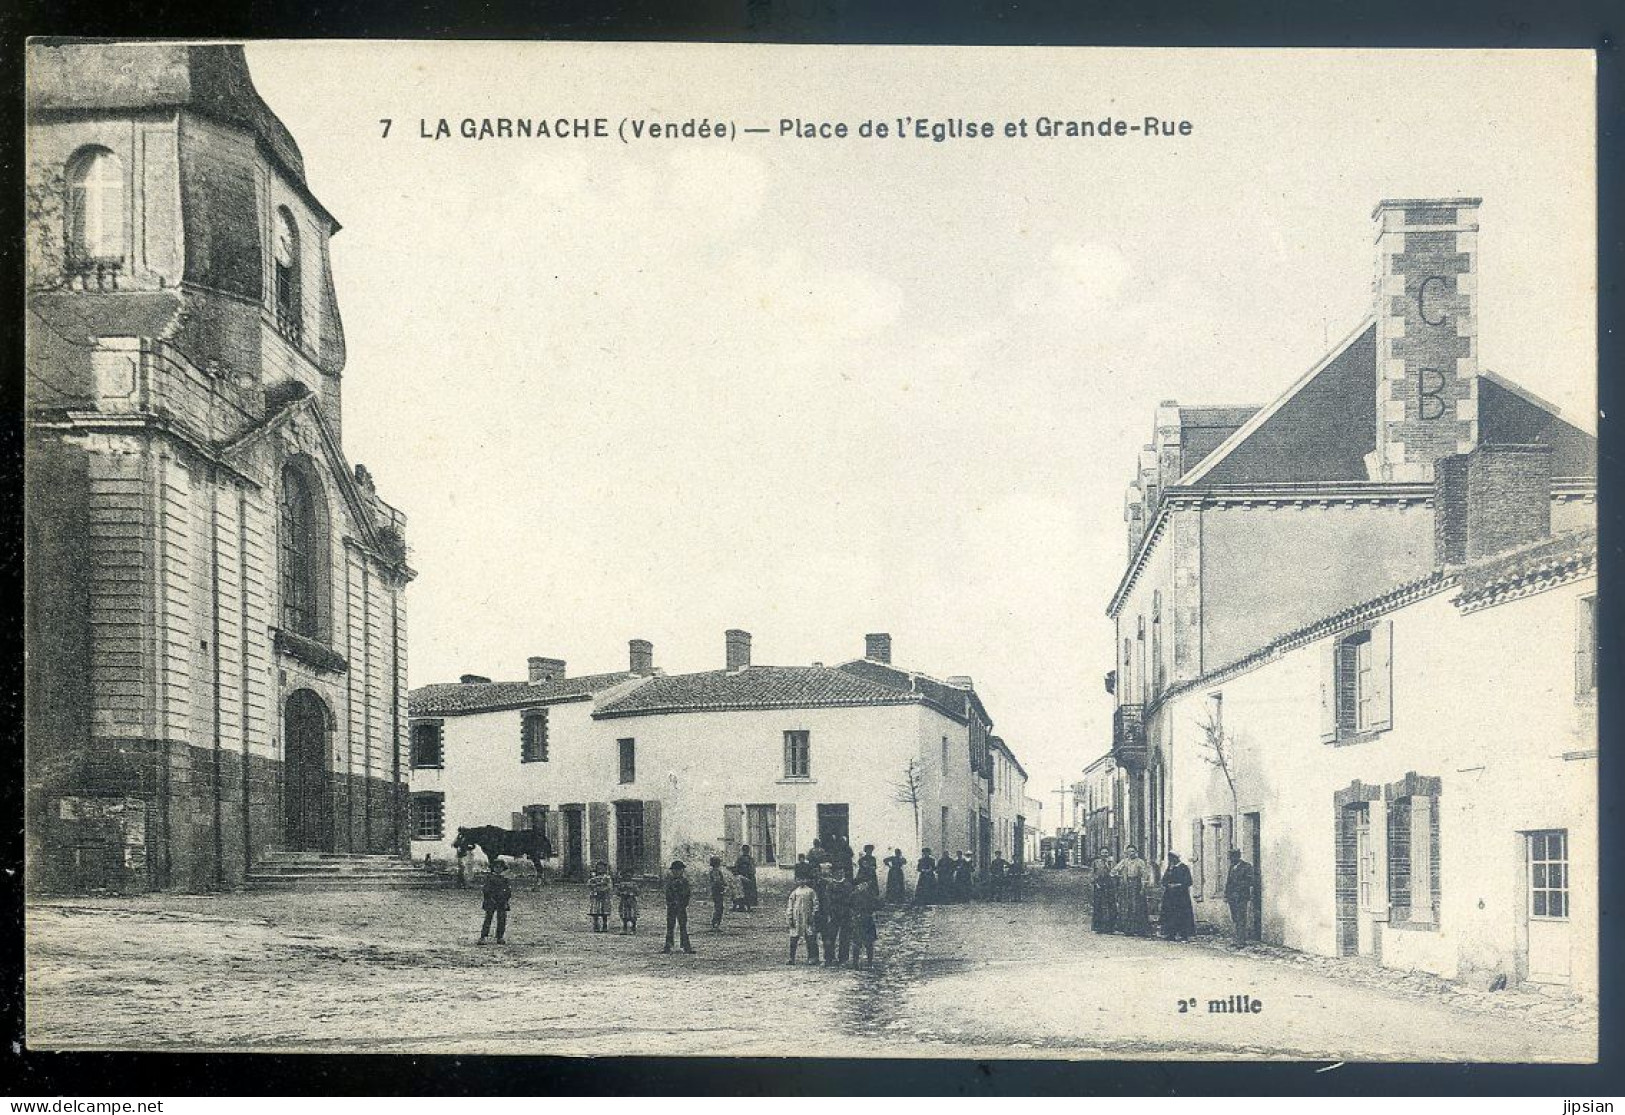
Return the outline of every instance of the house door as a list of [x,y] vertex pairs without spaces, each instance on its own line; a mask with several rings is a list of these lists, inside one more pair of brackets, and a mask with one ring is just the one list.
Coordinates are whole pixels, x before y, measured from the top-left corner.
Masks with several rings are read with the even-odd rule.
[[313,691],[301,689],[289,695],[284,712],[284,833],[286,847],[291,850],[332,851],[332,821],[328,798],[328,718],[326,706]]
[[1263,893],[1264,869],[1262,862],[1261,812],[1244,813],[1242,819],[1243,824],[1242,845],[1244,855],[1254,868],[1254,899],[1251,909],[1251,938],[1262,941],[1262,913],[1265,897]]
[[622,875],[641,874],[645,869],[644,803],[640,801],[619,801],[615,803],[616,827],[616,871]]
[[584,810],[581,805],[569,805],[561,808],[564,834],[564,872],[567,878],[578,879],[584,876],[584,845],[585,833]]
[[819,804],[817,808],[818,830],[821,840],[833,835],[841,837],[843,841],[849,840],[849,806],[843,802],[838,804]]
[[1527,973],[1530,981],[1567,984],[1570,976],[1569,864],[1566,829],[1525,833],[1527,896]]

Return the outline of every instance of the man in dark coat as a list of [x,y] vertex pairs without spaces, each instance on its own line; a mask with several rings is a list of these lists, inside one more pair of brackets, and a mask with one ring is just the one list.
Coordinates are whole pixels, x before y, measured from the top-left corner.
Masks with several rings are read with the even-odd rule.
[[1230,850],[1230,867],[1225,886],[1225,896],[1231,915],[1235,945],[1246,946],[1251,934],[1251,909],[1256,891],[1256,881],[1253,867],[1242,858],[1239,850]]
[[686,873],[686,865],[681,861],[673,861],[663,881],[663,887],[667,910],[667,931],[663,953],[671,953],[674,941],[674,932],[680,929],[682,952],[693,954],[694,950],[691,946],[687,928],[687,910],[691,895],[691,885]]
[[874,915],[880,904],[877,878],[871,878],[863,883],[855,885],[850,902],[851,963],[854,968],[859,966],[860,953],[864,954],[869,967],[873,966],[875,940],[878,936]]
[[483,888],[482,901],[484,916],[478,944],[485,944],[495,919],[495,939],[498,944],[504,944],[506,922],[511,900],[511,886],[505,875],[504,865],[499,860],[493,862]]
[[1163,895],[1161,909],[1162,931],[1164,936],[1171,940],[1189,940],[1195,933],[1194,913],[1191,896],[1193,877],[1189,867],[1183,863],[1177,854],[1170,852],[1168,856],[1169,865],[1162,878]]
[[1006,895],[1006,882],[1009,866],[1003,855],[1002,849],[995,853],[989,871],[990,898],[995,901],[1002,901]]
[[847,879],[837,876],[825,886],[826,919],[824,925],[824,966],[846,963],[849,957],[851,937],[850,919],[852,906],[853,884]]

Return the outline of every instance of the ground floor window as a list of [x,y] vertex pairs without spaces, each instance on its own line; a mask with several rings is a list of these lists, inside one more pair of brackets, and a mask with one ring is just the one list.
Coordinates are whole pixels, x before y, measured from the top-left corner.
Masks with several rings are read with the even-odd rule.
[[1567,830],[1552,830],[1527,833],[1530,916],[1538,918],[1567,919],[1569,911]]
[[941,806],[940,829],[940,842],[938,850],[940,855],[945,857],[949,854],[950,806]]
[[754,859],[763,864],[773,864],[777,862],[777,813],[775,805],[746,805],[746,843],[752,850]]
[[522,810],[522,822],[525,829],[530,830],[545,831],[549,806],[535,804],[524,806]]
[[412,795],[410,820],[414,840],[439,840],[443,838],[444,824],[444,795],[440,793],[417,793]]

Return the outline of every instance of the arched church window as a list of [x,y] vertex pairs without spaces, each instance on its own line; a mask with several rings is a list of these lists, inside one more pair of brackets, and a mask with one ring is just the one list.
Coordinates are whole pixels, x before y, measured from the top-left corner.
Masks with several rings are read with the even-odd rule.
[[276,324],[279,331],[297,344],[302,338],[302,321],[300,289],[300,242],[299,233],[291,212],[285,207],[278,207],[276,216],[273,254],[274,264],[274,308]]
[[322,638],[322,605],[327,567],[325,524],[326,519],[319,483],[299,464],[291,462],[282,471],[279,543],[282,626],[294,634],[314,639]]
[[122,161],[111,151],[100,146],[81,149],[68,162],[65,169],[65,245],[68,270],[75,274],[96,274],[100,279],[122,268],[126,256],[125,227],[125,187]]

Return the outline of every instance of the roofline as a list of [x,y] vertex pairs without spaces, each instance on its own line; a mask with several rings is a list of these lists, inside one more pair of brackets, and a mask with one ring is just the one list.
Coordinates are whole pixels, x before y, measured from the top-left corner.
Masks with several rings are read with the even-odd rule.
[[595,711],[591,717],[596,720],[622,719],[643,716],[717,712],[777,711],[809,709],[889,707],[918,704],[933,708],[938,708],[921,695],[910,693],[893,697],[840,700],[794,700],[782,702],[748,701],[731,701],[681,705],[662,705],[633,709],[618,710],[610,709]]
[[1273,401],[1263,406],[1209,454],[1193,469],[1177,480],[1181,484],[1193,484],[1225,458],[1235,447],[1248,438],[1265,422],[1272,417],[1299,391],[1337,359],[1368,329],[1375,325],[1376,317],[1368,313],[1357,327],[1324,353],[1320,359]]
[[425,711],[413,711],[411,705],[412,696],[408,693],[408,719],[436,719],[446,717],[479,715],[485,713],[504,712],[591,700],[595,693],[590,692],[547,698],[534,698],[523,701],[508,702],[472,708]]
[[1591,437],[1595,438],[1596,434],[1579,426],[1559,407],[1522,385],[1495,371],[1480,369],[1478,374],[1481,378],[1488,379],[1496,385]]

